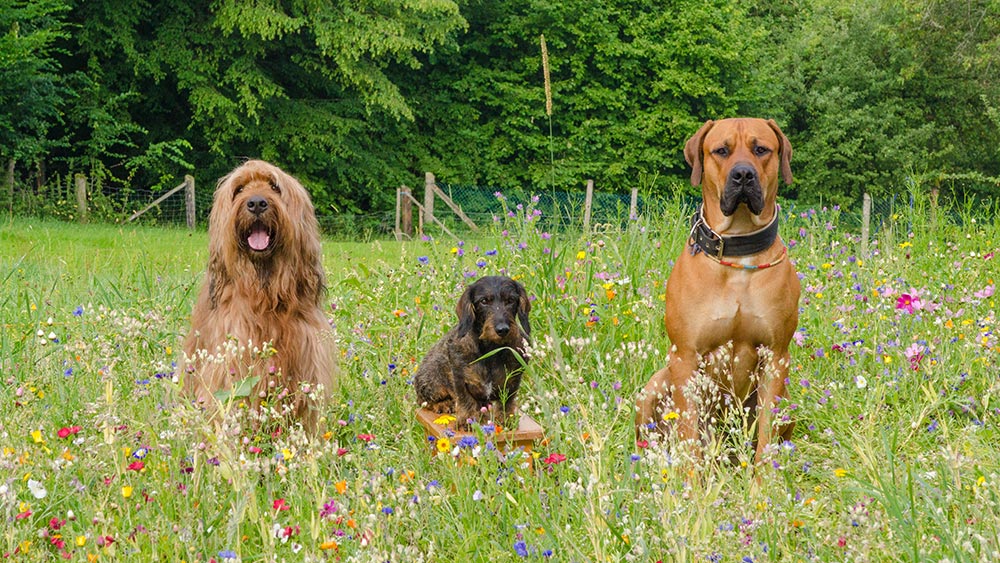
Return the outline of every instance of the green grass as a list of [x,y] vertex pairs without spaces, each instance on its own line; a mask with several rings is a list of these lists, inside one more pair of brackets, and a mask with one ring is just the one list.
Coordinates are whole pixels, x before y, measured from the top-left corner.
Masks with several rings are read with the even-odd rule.
[[[798,422],[794,437],[755,470],[739,437],[748,430],[737,415],[722,421],[734,438],[716,444],[717,456],[691,463],[674,443],[638,448],[632,430],[634,394],[662,364],[667,345],[662,329],[663,283],[686,235],[684,211],[670,204],[624,229],[586,239],[537,233],[528,208],[475,240],[324,244],[332,318],[339,342],[341,377],[327,416],[328,435],[311,439],[294,430],[273,435],[255,430],[238,408],[227,431],[217,431],[183,402],[171,377],[207,256],[206,233],[160,228],[87,225],[16,219],[0,225],[0,506],[4,519],[0,552],[31,560],[52,559],[64,552],[74,560],[257,561],[287,560],[498,561],[511,560],[606,561],[991,560],[1000,549],[1000,453],[995,296],[997,226],[963,220],[963,227],[919,212],[898,218],[914,232],[884,227],[864,257],[857,236],[839,231],[834,209],[792,217],[781,228],[803,282],[799,344],[794,346],[786,414]],[[534,344],[520,403],[547,431],[533,462],[496,454],[483,434],[477,446],[435,456],[415,420],[411,377],[426,350],[454,323],[454,305],[465,284],[481,274],[518,276],[535,299],[531,316]]]

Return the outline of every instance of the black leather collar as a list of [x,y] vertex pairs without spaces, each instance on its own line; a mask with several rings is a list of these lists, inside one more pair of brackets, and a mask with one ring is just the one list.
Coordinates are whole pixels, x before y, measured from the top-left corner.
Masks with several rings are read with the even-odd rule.
[[724,236],[714,232],[704,219],[702,206],[699,206],[691,218],[691,228],[689,240],[692,254],[696,254],[701,251],[714,258],[747,256],[757,254],[771,247],[778,235],[778,218],[781,211],[776,207],[772,221],[768,225],[757,231],[743,235]]

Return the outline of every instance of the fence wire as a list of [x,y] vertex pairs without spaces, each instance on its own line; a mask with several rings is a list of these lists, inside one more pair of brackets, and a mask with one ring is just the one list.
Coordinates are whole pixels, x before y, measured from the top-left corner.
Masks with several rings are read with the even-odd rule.
[[[565,191],[521,189],[498,190],[487,186],[438,182],[437,187],[482,229],[507,214],[515,215],[528,209],[537,214],[538,228],[554,233],[583,231],[586,191]],[[635,210],[631,210],[631,193],[594,191],[592,199],[590,229],[596,232],[625,229],[635,216],[649,218],[680,208],[692,210],[701,202],[698,198],[660,192],[641,192],[637,194]],[[18,190],[7,203],[14,213],[74,220],[77,216],[75,188],[70,177],[37,190]],[[106,190],[97,184],[88,186],[88,210],[91,221],[122,222],[169,190],[170,186],[155,190],[146,188]],[[344,240],[385,239],[395,237],[395,210],[364,213],[323,214],[317,217],[324,236]],[[912,192],[872,199],[870,226],[872,236],[888,224],[911,231],[913,212],[918,205]],[[139,224],[184,226],[186,222],[184,192],[180,191],[157,205],[134,221]],[[948,201],[943,198],[939,207],[943,217],[961,226],[976,211],[982,220],[993,221],[997,215],[996,201]],[[474,233],[438,198],[434,207],[434,216],[457,236],[467,237]],[[198,228],[206,228],[214,188],[199,184],[195,190]],[[862,226],[862,204],[840,209],[836,228],[859,233]],[[791,216],[807,218],[818,207],[792,200],[781,200],[782,209]],[[440,226],[425,221],[424,231],[435,236],[441,232]],[[413,206],[414,229],[419,223],[419,208]],[[420,190],[413,196],[423,202]],[[656,228],[657,222],[652,220],[649,227]]]

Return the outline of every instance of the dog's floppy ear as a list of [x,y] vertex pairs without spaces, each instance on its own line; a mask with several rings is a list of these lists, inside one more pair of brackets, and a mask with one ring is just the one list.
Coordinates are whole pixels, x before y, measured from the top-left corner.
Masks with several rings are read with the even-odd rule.
[[457,328],[457,333],[460,338],[473,331],[475,326],[475,309],[472,295],[475,284],[467,287],[460,298],[456,306],[456,311],[459,321]]
[[793,183],[793,179],[790,164],[792,154],[792,150],[790,142],[773,119],[769,119],[767,123],[776,134],[780,143],[780,167],[782,178],[787,186]]
[[700,185],[703,171],[702,156],[702,150],[704,138],[714,124],[714,120],[707,120],[691,138],[685,143],[684,154],[686,162],[692,167],[691,180],[692,186]]

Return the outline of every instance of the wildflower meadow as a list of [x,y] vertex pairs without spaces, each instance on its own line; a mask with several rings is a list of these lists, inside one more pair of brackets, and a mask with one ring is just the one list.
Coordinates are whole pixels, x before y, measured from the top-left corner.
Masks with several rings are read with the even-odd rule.
[[[30,219],[7,219],[0,229],[0,555],[10,561],[522,561],[994,561],[1000,558],[1000,365],[995,292],[1000,235],[996,209],[929,210],[918,198],[876,229],[867,245],[833,207],[783,209],[781,231],[802,281],[800,324],[793,344],[788,399],[777,408],[797,424],[792,441],[778,444],[755,466],[746,420],[738,412],[721,415],[716,440],[699,459],[674,441],[635,440],[634,398],[670,350],[662,326],[664,283],[686,237],[690,207],[667,201],[638,218],[594,234],[548,232],[534,202],[497,195],[495,220],[484,232],[461,241],[440,234],[409,242],[324,243],[330,320],[339,346],[339,377],[321,435],[309,435],[280,418],[279,400],[254,413],[234,394],[222,424],[211,423],[178,394],[180,347],[207,258],[207,235],[168,228],[80,225]],[[455,323],[455,304],[466,284],[486,274],[507,274],[523,282],[532,299],[532,341],[519,404],[546,432],[530,454],[496,448],[494,424],[483,424],[469,437],[430,441],[416,421],[413,374],[427,349]]]

